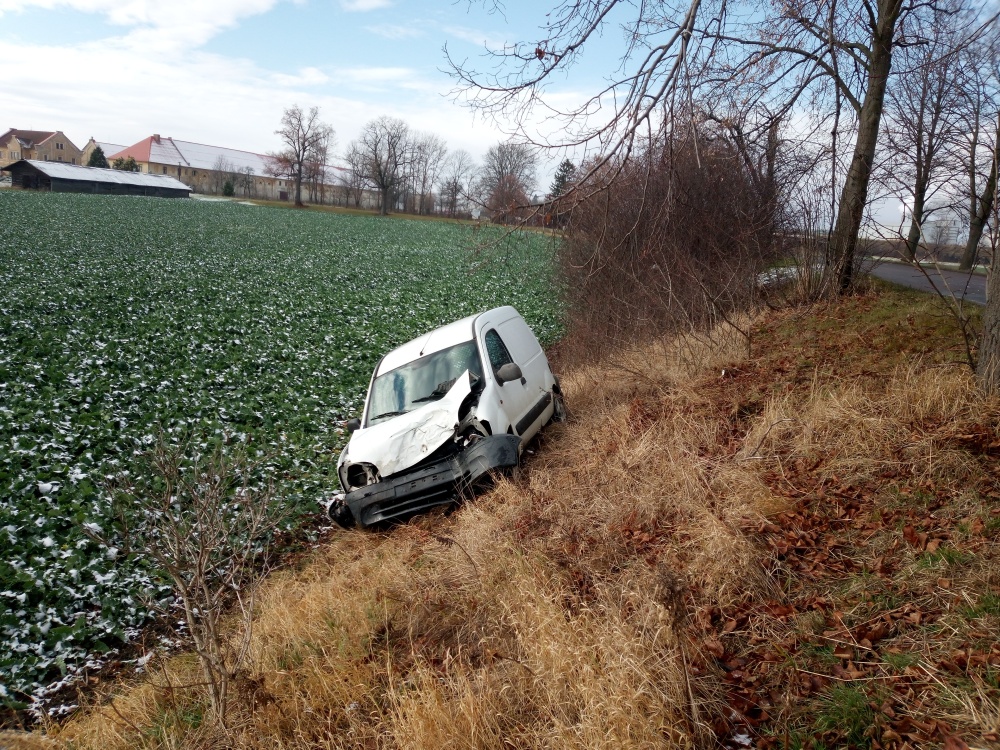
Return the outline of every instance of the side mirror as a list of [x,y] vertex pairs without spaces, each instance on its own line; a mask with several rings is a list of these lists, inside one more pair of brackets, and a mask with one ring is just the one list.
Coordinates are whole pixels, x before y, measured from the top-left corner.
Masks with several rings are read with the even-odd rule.
[[496,372],[496,377],[498,382],[501,386],[510,381],[522,379],[523,375],[521,369],[516,363],[510,362],[500,367]]
[[352,433],[357,430],[361,428],[361,422],[359,418],[354,418],[347,421],[345,426],[349,433]]

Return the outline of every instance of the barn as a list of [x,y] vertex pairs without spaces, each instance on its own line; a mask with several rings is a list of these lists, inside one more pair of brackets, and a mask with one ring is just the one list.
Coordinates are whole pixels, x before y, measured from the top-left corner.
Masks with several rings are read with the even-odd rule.
[[87,193],[189,198],[192,188],[169,176],[88,167],[59,162],[28,160],[21,160],[2,168],[11,174],[13,187],[58,192]]

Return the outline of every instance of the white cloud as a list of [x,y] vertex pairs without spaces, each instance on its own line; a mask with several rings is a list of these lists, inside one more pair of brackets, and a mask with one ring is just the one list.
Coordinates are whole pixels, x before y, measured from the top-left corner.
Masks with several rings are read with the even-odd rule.
[[[9,82],[5,89],[5,108],[12,127],[62,130],[81,148],[91,136],[102,141],[129,145],[154,133],[186,140],[243,149],[262,153],[279,147],[274,131],[278,126],[283,109],[294,104],[319,107],[321,117],[335,128],[341,148],[357,136],[365,122],[384,114],[403,118],[414,128],[439,134],[454,148],[463,148],[478,155],[503,137],[491,125],[476,121],[471,113],[439,96],[439,87],[421,77],[416,70],[404,67],[346,68],[326,71],[307,67],[292,75],[261,69],[248,60],[234,59],[195,51],[181,56],[141,55],[130,45],[118,43],[90,43],[69,47],[45,47],[0,41],[0,74]],[[330,80],[337,81],[336,95],[330,93]]]
[[392,83],[411,79],[415,72],[408,68],[398,67],[356,67],[354,68],[346,68],[338,70],[338,78],[344,83],[356,82],[369,83]]
[[392,0],[340,0],[340,5],[343,10],[350,12],[367,12],[392,6]]
[[149,26],[159,28],[181,27],[192,24],[219,29],[228,27],[241,18],[265,12],[273,7],[280,0],[213,0],[209,3],[199,0],[123,0],[0,0],[0,15],[9,12],[21,12],[34,8],[45,10],[66,9],[105,16],[111,24],[123,26]]
[[24,126],[64,130],[80,147],[91,136],[106,141],[129,144],[156,132],[189,140],[203,140],[223,144],[234,139],[242,141],[231,145],[246,148],[255,143],[267,144],[284,107],[294,102],[296,89],[269,82],[263,74],[244,62],[195,53],[185,59],[138,54],[127,45],[93,43],[72,47],[34,47],[0,42],[0,57],[3,73],[15,77],[7,90],[9,110],[28,120]]
[[387,25],[379,26],[368,26],[364,28],[370,32],[388,39],[396,40],[420,37],[426,33],[422,30],[413,26]]
[[8,13],[19,13],[33,9],[48,10],[66,9],[103,16],[110,24],[128,29],[119,42],[141,49],[163,52],[197,48],[223,30],[235,26],[241,19],[264,13],[274,7],[280,0],[175,0],[45,0],[0,0],[0,17]]
[[443,30],[447,33],[456,38],[480,47],[484,46],[490,49],[501,49],[509,43],[504,39],[491,33],[459,26],[446,26]]
[[270,74],[270,80],[275,84],[283,87],[294,86],[299,87],[320,86],[330,82],[330,76],[317,68],[313,67],[307,67],[302,69],[295,75],[291,75],[276,73]]
[[338,69],[331,75],[341,89],[362,92],[370,95],[374,93],[385,94],[395,91],[403,90],[435,95],[440,93],[441,85],[426,79],[416,70],[404,67],[351,67]]
[[101,141],[129,145],[154,133],[186,140],[262,152],[278,148],[275,132],[284,109],[294,104],[319,107],[321,117],[335,128],[341,148],[357,136],[365,122],[384,114],[400,117],[416,129],[441,135],[453,149],[464,148],[477,156],[503,137],[493,125],[476,119],[470,111],[440,96],[451,84],[436,74],[415,66],[340,66],[330,58],[294,70],[270,69],[252,61],[252,46],[238,57],[206,53],[202,48],[207,40],[243,18],[265,12],[282,0],[87,0],[0,0],[0,15],[40,9],[69,9],[97,14],[121,29],[120,35],[60,46],[0,35],[0,77],[5,80],[4,105],[11,127],[62,130],[80,147],[92,136]]

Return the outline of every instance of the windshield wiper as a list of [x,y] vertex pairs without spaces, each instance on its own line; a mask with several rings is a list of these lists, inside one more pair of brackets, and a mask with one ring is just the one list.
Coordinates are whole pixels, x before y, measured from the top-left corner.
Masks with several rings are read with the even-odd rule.
[[372,421],[384,418],[402,415],[408,413],[405,411],[390,411],[371,417],[369,421]]
[[446,394],[437,391],[433,391],[430,395],[413,400],[411,403],[418,403],[441,399]]
[[[427,396],[416,399],[410,403],[418,403],[442,399],[451,389],[459,378],[457,377],[437,385],[435,389]],[[480,378],[470,371],[470,385],[474,388],[480,382]]]
[[445,396],[454,384],[457,378],[438,384],[434,390],[427,396],[416,399],[411,403],[417,403],[441,399]]

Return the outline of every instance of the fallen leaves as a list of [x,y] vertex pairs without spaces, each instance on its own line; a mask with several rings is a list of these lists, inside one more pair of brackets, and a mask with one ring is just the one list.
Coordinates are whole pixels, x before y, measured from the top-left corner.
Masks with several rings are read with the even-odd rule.
[[941,544],[950,538],[950,533],[943,531],[930,532],[922,531],[917,531],[913,524],[907,524],[903,529],[903,537],[907,543],[919,550],[931,553],[937,551]]
[[[877,724],[870,733],[872,748],[900,748],[928,746],[968,747],[954,724],[943,721],[937,691],[942,678],[969,681],[1000,698],[995,679],[988,681],[1000,658],[1000,645],[984,648],[970,640],[933,658],[939,647],[934,641],[914,650],[949,612],[966,585],[960,568],[973,557],[957,547],[960,539],[975,545],[989,532],[981,517],[951,511],[953,497],[932,482],[878,484],[881,479],[901,480],[894,469],[876,481],[853,483],[816,474],[818,463],[799,460],[783,471],[762,473],[772,492],[793,500],[790,510],[763,521],[745,521],[742,529],[769,550],[772,569],[786,594],[782,599],[744,601],[729,608],[704,607],[694,619],[704,632],[699,643],[721,672],[727,700],[741,730],[753,733],[756,747],[782,747],[775,738],[792,720],[808,727],[811,713],[804,708],[839,684],[859,686],[866,695],[882,697],[871,705]],[[911,577],[922,564],[928,573],[920,580]],[[824,742],[838,744],[836,733],[828,730]],[[947,566],[948,574],[930,575],[937,565]],[[957,627],[953,617],[949,621],[950,637]]]

